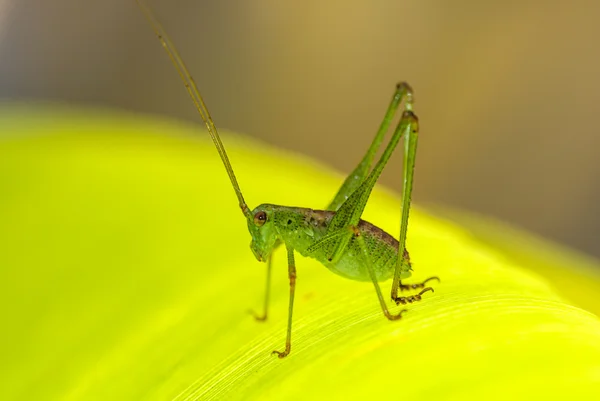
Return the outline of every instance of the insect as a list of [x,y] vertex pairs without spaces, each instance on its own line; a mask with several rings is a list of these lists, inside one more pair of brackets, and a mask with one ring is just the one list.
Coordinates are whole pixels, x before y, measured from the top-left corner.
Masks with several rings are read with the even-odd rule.
[[[398,84],[383,120],[372,143],[361,161],[344,182],[329,206],[324,210],[266,204],[262,204],[251,211],[246,204],[216,127],[192,77],[175,47],[158,21],[143,0],[136,0],[169,57],[176,68],[214,143],[221,158],[234,190],[252,238],[251,249],[257,260],[267,263],[267,284],[265,294],[263,315],[255,315],[256,320],[266,320],[269,296],[272,253],[278,246],[285,246],[287,253],[289,284],[289,302],[286,341],[284,351],[273,351],[280,359],[290,354],[293,309],[296,284],[296,272],[295,253],[316,259],[333,272],[348,279],[372,282],[383,313],[390,320],[399,320],[407,309],[391,314],[378,283],[392,278],[391,298],[397,305],[420,301],[423,294],[434,289],[426,286],[428,281],[440,279],[433,276],[418,284],[405,284],[400,281],[409,277],[412,269],[408,252],[405,246],[406,241],[418,136],[418,120],[413,111],[413,91],[407,83]],[[401,138],[404,138],[403,192],[399,241],[373,224],[360,219],[375,184]],[[405,108],[388,144],[376,164],[371,168],[376,154],[402,101]],[[417,294],[399,297],[399,291],[420,290]]]

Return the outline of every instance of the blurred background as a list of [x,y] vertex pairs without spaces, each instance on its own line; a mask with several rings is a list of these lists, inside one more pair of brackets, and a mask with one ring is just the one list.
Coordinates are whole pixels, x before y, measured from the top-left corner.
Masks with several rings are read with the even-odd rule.
[[[597,118],[600,101],[600,2],[479,1],[403,0],[277,2],[265,1],[148,0],[189,66],[218,126],[244,133],[278,147],[309,155],[347,175],[368,147],[386,109],[396,82],[406,80],[413,86],[421,129],[414,198],[421,205],[441,204],[493,216],[600,257],[600,217],[596,210],[600,200],[600,139]],[[56,100],[149,113],[200,122],[173,68],[133,0],[0,0],[0,98]],[[401,184],[401,152],[397,152],[380,181],[399,191]]]

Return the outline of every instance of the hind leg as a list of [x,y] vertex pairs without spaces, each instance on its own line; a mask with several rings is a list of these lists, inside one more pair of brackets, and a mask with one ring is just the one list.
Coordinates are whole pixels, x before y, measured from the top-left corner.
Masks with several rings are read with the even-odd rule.
[[439,277],[435,276],[432,276],[420,283],[407,284],[403,284],[400,280],[399,285],[399,290],[403,292],[404,291],[414,290],[419,289],[423,289],[428,282],[432,280],[437,280],[439,283],[440,281]]
[[348,176],[338,191],[333,200],[326,209],[336,211],[345,201],[360,185],[365,179],[369,173],[370,167],[387,131],[402,100],[406,98],[406,103],[412,102],[412,90],[407,83],[403,82],[397,84],[395,92],[375,137],[372,142],[363,158],[352,172]]

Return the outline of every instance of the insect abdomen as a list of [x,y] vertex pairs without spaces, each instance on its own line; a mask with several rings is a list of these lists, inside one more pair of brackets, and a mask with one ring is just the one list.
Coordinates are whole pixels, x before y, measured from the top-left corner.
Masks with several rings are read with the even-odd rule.
[[[346,278],[361,281],[370,281],[369,273],[359,245],[355,238],[351,239],[344,253],[337,263],[333,263],[328,260],[331,252],[331,247],[325,247],[312,252],[308,252],[309,247],[324,236],[328,230],[329,223],[334,215],[334,211],[317,210],[302,208],[281,208],[276,214],[276,224],[282,240],[303,256],[314,258],[318,260],[333,272]],[[392,236],[378,227],[364,220],[360,220],[358,228],[365,241],[375,273],[377,281],[384,281],[392,277],[397,263],[398,247],[398,241]],[[410,277],[410,264],[405,262],[405,269],[400,278]],[[408,260],[408,252],[405,252],[405,260]]]
[[[360,220],[358,227],[360,233],[363,237],[369,254],[370,260],[376,275],[377,281],[384,281],[392,278],[396,266],[398,255],[398,241],[389,234],[380,228],[364,220]],[[324,264],[335,273],[347,278],[360,281],[371,281],[370,276],[361,249],[357,240],[352,238],[344,254],[337,264],[333,265]],[[406,262],[405,269],[401,274],[401,278],[406,278],[410,276],[410,265]],[[408,252],[405,252],[405,260],[408,260]]]

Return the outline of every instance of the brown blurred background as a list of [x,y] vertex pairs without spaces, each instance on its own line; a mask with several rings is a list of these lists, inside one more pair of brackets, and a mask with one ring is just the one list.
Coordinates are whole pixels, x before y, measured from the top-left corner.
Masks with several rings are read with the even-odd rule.
[[[367,148],[387,106],[396,81],[407,80],[417,92],[415,110],[422,121],[414,199],[421,204],[443,204],[492,215],[600,257],[600,218],[596,210],[600,200],[600,139],[598,123],[600,95],[600,2],[521,1],[435,0],[308,1],[298,2],[256,0],[252,1],[148,0],[181,52],[197,82],[218,126],[252,135],[274,145],[309,155],[343,172],[349,172]],[[193,121],[199,120],[178,78],[133,0],[0,0],[0,98],[55,99],[160,114]],[[384,173],[382,183],[400,189],[401,157],[396,156]]]

